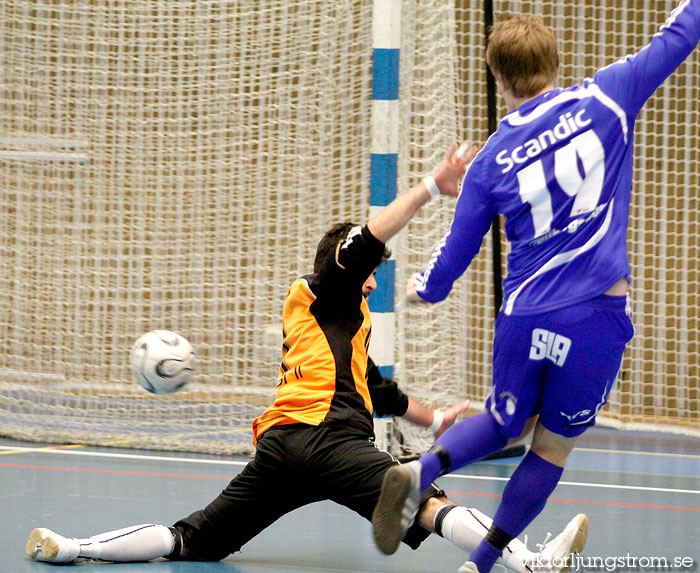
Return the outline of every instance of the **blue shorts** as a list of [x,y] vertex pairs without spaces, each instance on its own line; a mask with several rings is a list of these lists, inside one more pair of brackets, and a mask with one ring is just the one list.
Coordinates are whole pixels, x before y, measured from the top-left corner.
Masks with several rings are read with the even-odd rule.
[[550,431],[568,437],[577,436],[594,424],[597,413],[604,404],[617,376],[626,344],[633,337],[634,331],[628,311],[627,298],[602,295],[583,303],[537,315],[511,316],[500,313],[496,320],[493,362],[493,386],[486,403],[487,409],[501,426],[506,437],[515,437],[520,435],[528,418],[539,413],[539,421]]

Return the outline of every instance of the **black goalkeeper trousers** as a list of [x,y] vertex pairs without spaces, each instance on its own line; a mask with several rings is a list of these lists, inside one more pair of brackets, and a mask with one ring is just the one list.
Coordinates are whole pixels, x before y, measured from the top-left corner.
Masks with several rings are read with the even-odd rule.
[[[238,550],[247,542],[283,515],[312,502],[330,500],[347,507],[369,520],[378,499],[383,477],[388,468],[398,463],[389,453],[379,450],[369,437],[354,434],[345,427],[329,424],[316,427],[302,424],[269,428],[258,442],[255,457],[209,505],[174,524],[183,534],[183,552],[179,559],[217,561]],[[414,549],[429,535],[428,531],[414,524],[403,541]],[[424,496],[423,503],[430,497],[445,495],[434,485]]]

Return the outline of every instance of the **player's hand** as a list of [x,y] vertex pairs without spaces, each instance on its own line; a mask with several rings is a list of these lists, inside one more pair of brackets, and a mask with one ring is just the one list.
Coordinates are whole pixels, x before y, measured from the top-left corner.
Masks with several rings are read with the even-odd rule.
[[459,148],[456,142],[451,145],[443,160],[432,175],[442,195],[446,195],[457,197],[460,191],[461,181],[466,171],[467,166],[473,159],[476,155],[478,150],[471,142],[465,141]]
[[436,439],[445,431],[455,423],[456,419],[468,409],[470,405],[470,399],[458,404],[450,407],[442,411],[443,417],[443,422],[439,430],[434,434]]
[[420,276],[420,273],[413,273],[407,281],[405,289],[406,299],[408,303],[413,304],[426,304],[428,303],[424,300],[417,294],[414,283],[416,277]]

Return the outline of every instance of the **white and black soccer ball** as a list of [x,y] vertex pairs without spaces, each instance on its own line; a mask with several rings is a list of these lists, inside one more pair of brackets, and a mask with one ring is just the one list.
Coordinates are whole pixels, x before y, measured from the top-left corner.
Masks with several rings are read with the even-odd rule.
[[133,374],[138,384],[153,394],[164,395],[178,391],[192,380],[196,367],[196,358],[194,350],[190,342],[178,333],[167,330],[155,330],[144,334],[137,339],[131,350],[130,361]]

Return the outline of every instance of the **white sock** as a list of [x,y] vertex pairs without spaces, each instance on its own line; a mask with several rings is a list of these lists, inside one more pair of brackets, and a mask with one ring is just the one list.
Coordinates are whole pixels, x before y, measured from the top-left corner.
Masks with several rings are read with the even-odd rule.
[[[492,523],[492,519],[475,508],[468,508],[461,506],[457,506],[445,515],[441,525],[441,533],[444,538],[450,541],[465,552],[470,553],[476,548],[486,535]],[[535,557],[517,537],[509,543],[496,563],[522,573],[529,573],[530,570],[525,568],[523,561]]]
[[172,533],[168,527],[162,525],[148,524],[142,524],[104,533],[85,539],[77,539],[81,546],[80,555],[91,559],[118,562],[129,562],[146,561],[169,555],[173,550],[175,542]]

